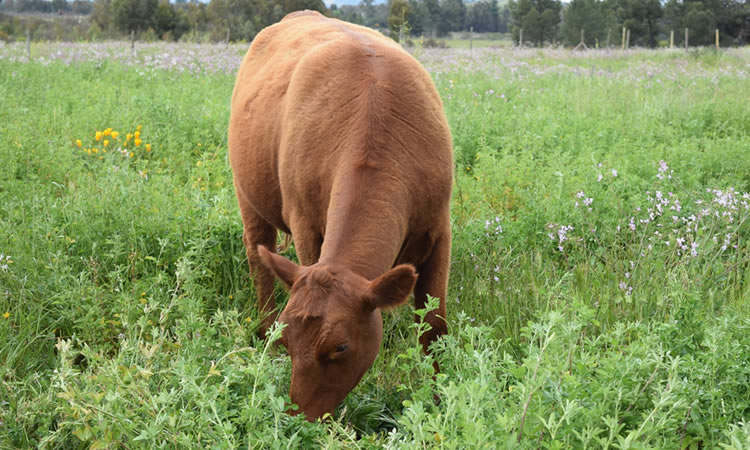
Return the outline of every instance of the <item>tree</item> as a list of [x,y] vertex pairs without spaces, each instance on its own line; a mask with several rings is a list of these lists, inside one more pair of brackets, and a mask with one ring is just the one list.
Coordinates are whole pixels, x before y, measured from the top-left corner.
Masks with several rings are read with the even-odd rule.
[[331,4],[330,11],[332,16],[349,22],[362,25],[364,22],[360,7],[352,5],[342,5],[339,9],[336,4]]
[[213,36],[224,35],[229,31],[230,40],[244,39],[249,40],[253,39],[260,30],[280,20],[287,14],[294,11],[306,9],[318,11],[325,14],[329,13],[322,0],[211,0],[207,10],[213,26]]
[[440,19],[438,27],[438,32],[440,35],[444,35],[451,31],[460,31],[463,27],[465,18],[466,8],[462,0],[443,0],[440,4]]
[[683,18],[683,25],[690,30],[690,42],[699,45],[704,45],[711,44],[714,40],[714,31],[716,27],[713,12],[706,10],[702,2],[694,1],[686,4],[685,12]]
[[73,14],[80,15],[88,15],[92,13],[93,5],[92,1],[82,0],[74,0],[71,5],[71,10]]
[[398,42],[400,34],[403,31],[408,34],[408,22],[407,18],[410,10],[409,3],[405,0],[391,0],[389,8],[388,24],[391,37]]
[[[282,0],[282,7],[286,15],[294,11],[307,10],[312,10],[320,12],[326,14],[328,11],[323,1],[324,0]],[[272,24],[270,23],[266,23],[264,27]],[[268,3],[273,3],[271,2],[265,2]],[[261,3],[260,1],[256,3]]]
[[192,32],[207,32],[211,23],[211,19],[209,14],[207,5],[205,3],[195,2],[189,2],[184,9],[189,30]]
[[53,12],[58,12],[65,11],[70,9],[66,0],[52,0],[51,5]]
[[160,38],[166,40],[178,40],[189,28],[187,13],[182,9],[178,10],[170,4],[168,0],[161,0],[154,19],[155,23],[155,31]]
[[409,32],[418,35],[432,32],[434,27],[430,15],[430,13],[424,1],[416,0],[408,0],[409,11],[406,17],[406,21],[409,26]]
[[2,0],[4,1],[0,1],[0,10],[7,11],[13,11],[15,8],[15,1],[13,0]]
[[717,0],[690,0],[686,1],[670,0],[667,4],[664,9],[665,24],[673,30],[677,31],[689,28],[689,40],[690,44],[699,45],[711,45],[714,41],[714,31],[718,26],[716,17],[721,16],[722,2]]
[[473,28],[476,32],[498,32],[499,12],[497,6],[497,0],[481,0],[470,4],[467,8],[465,23],[465,29]]
[[525,41],[529,41],[539,46],[543,45],[545,41],[551,41],[556,37],[560,21],[560,12],[563,4],[558,0],[510,0],[509,7],[513,16],[514,26],[512,31],[514,40],[519,40],[520,28],[524,28],[524,33]]
[[433,35],[433,37],[438,34],[439,26],[441,18],[441,8],[438,0],[423,0],[424,6],[428,15],[424,24],[425,31]]
[[102,30],[107,30],[111,23],[112,14],[111,13],[111,0],[95,0],[92,8],[91,19],[93,23],[97,25]]
[[144,31],[150,28],[155,29],[156,25],[155,19],[158,8],[158,4],[157,0],[112,0],[111,6],[114,24],[121,32],[129,32],[133,31],[137,32]]
[[367,23],[367,21],[375,16],[374,0],[361,0],[360,6],[365,23]]
[[512,15],[509,5],[506,4],[500,11],[498,22],[498,30],[496,31],[503,33],[507,33],[511,28],[513,22]]
[[659,25],[658,20],[662,17],[663,12],[660,0],[618,0],[618,15],[621,23],[627,28],[631,30],[631,43],[637,45],[653,47],[657,45],[656,37],[659,32]]
[[607,5],[603,2],[599,0],[572,0],[564,10],[563,15],[563,20],[561,28],[561,35],[563,40],[566,45],[575,46],[580,42],[580,33],[582,29],[584,30],[585,44],[590,47],[595,47],[597,42],[604,46],[608,32],[613,26],[607,22]]
[[497,0],[491,0],[487,3],[489,3],[489,12],[488,12],[490,24],[493,32],[499,31],[500,11],[499,6]]
[[258,5],[254,0],[211,0],[208,9],[214,28],[215,35],[220,35],[229,32],[229,39],[232,40],[244,39],[249,40],[255,37],[257,33],[266,24],[270,24],[268,8],[263,5]]
[[726,40],[730,40],[734,45],[745,45],[750,43],[750,1],[746,0],[721,0],[721,4],[716,16],[717,25],[722,35]]

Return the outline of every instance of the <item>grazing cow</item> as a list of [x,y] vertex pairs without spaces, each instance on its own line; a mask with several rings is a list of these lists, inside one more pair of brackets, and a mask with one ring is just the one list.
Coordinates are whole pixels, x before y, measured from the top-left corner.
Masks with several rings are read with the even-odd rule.
[[[278,319],[286,324],[281,340],[292,360],[291,398],[310,421],[334,410],[374,362],[382,340],[381,310],[403,304],[414,289],[417,309],[424,307],[428,294],[441,300],[438,308],[424,318],[432,327],[420,340],[425,350],[432,341],[446,333],[445,306],[451,239],[449,210],[453,171],[451,136],[440,98],[427,72],[403,48],[374,30],[323,17],[315,11],[294,12],[256,36],[241,65],[232,97],[229,131],[229,156],[244,227],[243,237],[260,307],[265,316],[261,329],[263,334],[275,317],[273,293],[274,275],[291,291],[290,300]],[[301,266],[273,252],[278,229],[292,236]]]

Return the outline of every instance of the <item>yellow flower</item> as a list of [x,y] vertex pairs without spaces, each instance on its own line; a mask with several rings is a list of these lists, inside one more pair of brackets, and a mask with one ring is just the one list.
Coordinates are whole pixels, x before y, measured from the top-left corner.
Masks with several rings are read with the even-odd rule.
[[136,139],[134,141],[136,147],[139,147],[141,145],[142,141],[142,140],[136,137]]
[[134,133],[134,137],[137,139],[141,138],[140,137],[140,131],[137,131]]
[[130,158],[134,157],[134,153],[132,152],[130,152],[129,155]]
[[112,131],[112,128],[108,128],[104,130],[103,135],[106,136],[110,135]]
[[98,153],[99,149],[97,148],[92,148],[91,150],[94,152],[92,153],[96,153],[94,154]]
[[102,132],[100,131],[96,131],[95,136],[95,140],[97,141],[101,140],[102,136]]
[[151,144],[145,144],[146,151],[149,152],[151,151]]
[[104,147],[107,147],[109,143],[109,140],[104,140],[103,143]]
[[253,320],[249,317],[248,317],[244,320],[248,323],[249,323]]
[[116,131],[112,131],[111,134],[111,135],[113,139],[118,139],[119,134],[120,133]]
[[137,131],[140,132],[142,128],[141,124],[140,126],[139,124],[136,128]]
[[132,133],[127,133],[126,137],[126,141],[128,141],[132,139],[133,135]]
[[8,319],[10,315],[10,313],[8,312],[6,312],[3,314],[3,318]]
[[76,142],[76,146],[80,148],[81,146],[82,148],[82,141],[79,139],[77,139]]

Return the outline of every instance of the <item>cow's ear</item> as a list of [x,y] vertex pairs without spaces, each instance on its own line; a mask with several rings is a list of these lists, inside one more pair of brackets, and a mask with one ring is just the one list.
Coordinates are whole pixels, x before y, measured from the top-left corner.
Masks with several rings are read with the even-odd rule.
[[285,286],[290,289],[296,280],[300,271],[300,267],[293,262],[279,255],[268,250],[265,246],[259,245],[258,250],[259,255],[263,263],[278,279],[282,281]]
[[377,308],[385,309],[395,307],[404,303],[408,298],[415,285],[417,278],[417,274],[414,267],[404,263],[393,268],[376,279],[370,282],[367,293],[365,297],[365,304],[368,309],[373,310]]

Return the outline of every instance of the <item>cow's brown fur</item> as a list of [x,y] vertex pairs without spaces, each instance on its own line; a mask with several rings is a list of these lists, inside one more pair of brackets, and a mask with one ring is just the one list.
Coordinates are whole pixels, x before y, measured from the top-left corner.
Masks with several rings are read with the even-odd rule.
[[[382,338],[381,309],[402,304],[414,288],[416,308],[424,307],[427,293],[440,299],[440,307],[425,317],[433,329],[422,337],[423,348],[446,331],[445,302],[451,243],[449,208],[453,169],[451,137],[440,99],[428,74],[412,57],[391,40],[374,31],[306,11],[288,15],[283,21],[263,30],[254,40],[239,71],[232,99],[229,138],[230,160],[244,227],[243,236],[261,310],[266,314],[262,327],[264,331],[274,320],[273,275],[291,289],[290,299],[279,319],[287,324],[282,340],[292,358],[291,398],[311,420],[333,410],[356,385],[375,360]],[[272,252],[278,229],[292,234],[300,266]]]

